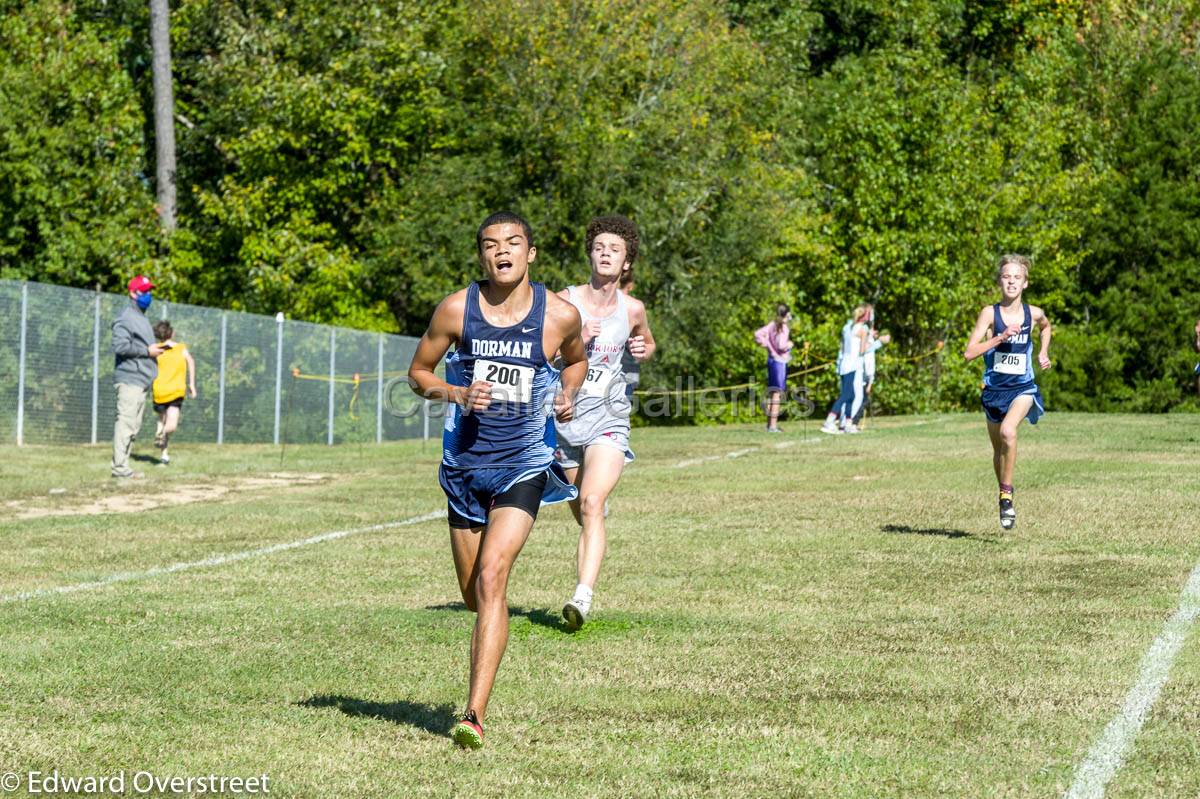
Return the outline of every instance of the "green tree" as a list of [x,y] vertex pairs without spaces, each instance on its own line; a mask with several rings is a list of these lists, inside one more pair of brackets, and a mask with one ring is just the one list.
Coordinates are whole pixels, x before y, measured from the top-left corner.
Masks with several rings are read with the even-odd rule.
[[144,121],[136,91],[119,58],[119,48],[96,25],[78,18],[69,5],[41,0],[0,9],[0,277],[116,289],[136,271],[150,268],[156,241],[154,204],[146,186],[142,129]]

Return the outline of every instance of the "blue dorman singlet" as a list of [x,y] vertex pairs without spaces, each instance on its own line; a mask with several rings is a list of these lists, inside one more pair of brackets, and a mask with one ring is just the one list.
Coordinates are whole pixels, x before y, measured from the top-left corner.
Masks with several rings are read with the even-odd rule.
[[547,466],[552,462],[556,439],[551,412],[561,373],[546,360],[543,342],[547,291],[542,283],[531,283],[534,303],[525,319],[509,327],[495,327],[486,320],[481,310],[479,296],[481,283],[475,282],[468,287],[460,346],[446,358],[446,380],[450,385],[465,387],[480,379],[492,383],[492,403],[486,410],[467,413],[457,404],[452,404],[446,416],[443,437],[443,464],[456,468],[529,467]]

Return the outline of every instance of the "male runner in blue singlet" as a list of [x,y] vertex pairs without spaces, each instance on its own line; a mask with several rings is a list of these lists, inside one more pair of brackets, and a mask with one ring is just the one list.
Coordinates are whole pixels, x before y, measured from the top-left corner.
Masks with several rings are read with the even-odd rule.
[[[463,748],[479,748],[483,742],[482,721],[508,637],[507,581],[510,571],[531,530],[540,504],[573,499],[578,493],[554,461],[555,431],[547,409],[552,401],[556,418],[571,419],[574,398],[586,375],[587,363],[579,314],[572,305],[528,279],[528,266],[537,256],[528,222],[512,212],[500,212],[485,219],[477,233],[477,252],[487,278],[450,295],[439,304],[413,358],[408,377],[415,392],[427,399],[448,401],[439,481],[447,497],[451,546],[462,597],[467,607],[477,614],[471,641],[470,684],[466,713],[451,735]],[[444,382],[435,373],[436,366],[451,348]],[[554,353],[561,353],[564,365],[561,373],[549,362]]]
[[1029,259],[1020,255],[1005,255],[1000,260],[997,279],[1001,292],[1001,302],[982,308],[964,353],[967,362],[984,354],[985,370],[981,400],[993,449],[993,465],[999,485],[999,512],[1001,528],[1008,530],[1015,526],[1016,516],[1013,500],[1013,477],[1017,447],[1017,428],[1024,417],[1034,425],[1045,411],[1042,397],[1034,379],[1032,363],[1032,328],[1037,324],[1040,341],[1038,361],[1043,372],[1051,367],[1048,351],[1052,333],[1051,324],[1042,309],[1022,302],[1023,291],[1028,287]]

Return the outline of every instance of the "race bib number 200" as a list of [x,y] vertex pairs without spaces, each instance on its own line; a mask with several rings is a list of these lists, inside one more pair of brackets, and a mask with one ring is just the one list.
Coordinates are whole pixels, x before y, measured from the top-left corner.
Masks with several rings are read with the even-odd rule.
[[1019,353],[996,353],[993,365],[994,371],[998,373],[1014,375],[1025,375],[1027,367],[1027,353],[1021,352]]
[[492,384],[491,395],[494,400],[506,402],[523,403],[531,403],[534,372],[533,367],[498,363],[490,360],[476,359],[473,373],[473,382],[484,381]]

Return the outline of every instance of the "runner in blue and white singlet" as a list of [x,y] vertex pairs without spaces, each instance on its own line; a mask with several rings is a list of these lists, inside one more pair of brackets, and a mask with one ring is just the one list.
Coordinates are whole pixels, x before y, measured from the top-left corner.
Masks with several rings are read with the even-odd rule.
[[964,352],[967,362],[984,355],[985,364],[981,400],[993,449],[993,465],[999,487],[999,513],[1001,528],[1011,530],[1016,522],[1013,481],[1017,448],[1017,433],[1020,422],[1027,417],[1034,425],[1045,411],[1042,397],[1034,379],[1032,335],[1035,325],[1039,330],[1040,346],[1037,359],[1042,370],[1051,368],[1048,349],[1052,333],[1050,322],[1041,308],[1023,303],[1023,292],[1028,285],[1029,259],[1019,255],[1005,255],[1000,260],[997,277],[1002,300],[981,310]]
[[[455,470],[501,470],[508,473],[504,482],[495,487],[498,493],[529,477],[546,471],[553,463],[555,432],[547,414],[559,385],[559,371],[544,357],[543,336],[546,290],[542,283],[531,283],[534,301],[526,319],[509,327],[496,327],[488,322],[479,309],[479,283],[472,283],[467,289],[465,314],[459,347],[445,358],[447,384],[465,388],[477,381],[492,383],[492,402],[485,411],[468,412],[458,404],[451,405],[445,419],[443,438],[443,465]],[[452,495],[450,505],[463,516],[479,523],[486,522],[485,513],[469,498],[461,498],[463,507],[454,507],[457,501]]]
[[[1044,412],[1044,404],[1035,380],[1033,369],[1032,315],[1029,305],[1022,303],[1022,320],[1019,333],[998,344],[984,354],[985,368],[981,401],[984,412],[989,422],[997,424],[1002,422],[1014,399],[1019,396],[1030,395],[1034,399],[1025,417],[1034,425]],[[992,307],[993,315],[993,330],[1003,331],[1008,327],[1002,316],[1000,305],[995,303]]]
[[[447,498],[451,548],[463,603],[477,615],[471,640],[469,693],[466,711],[450,733],[455,742],[467,749],[483,745],[483,719],[508,637],[507,585],[510,571],[531,531],[541,503],[567,500],[577,493],[553,458],[555,432],[548,413],[563,421],[571,418],[573,400],[588,368],[579,315],[571,305],[529,280],[528,270],[536,255],[529,224],[517,214],[502,212],[485,218],[476,235],[477,254],[487,278],[443,299],[418,345],[408,373],[411,386],[423,398],[448,404],[438,480]],[[548,362],[547,353],[558,353],[564,365],[561,372]],[[440,361],[452,349],[445,361],[445,380],[436,374]]]
[[581,493],[570,505],[581,530],[577,553],[577,584],[574,594],[562,609],[569,628],[575,629],[584,623],[591,609],[593,592],[607,544],[605,520],[607,500],[620,478],[625,464],[634,458],[629,446],[631,401],[623,386],[622,354],[627,352],[640,363],[652,357],[656,345],[647,320],[644,303],[619,290],[621,278],[631,279],[639,242],[637,227],[627,218],[614,215],[594,218],[587,227],[586,244],[592,276],[585,285],[573,286],[558,294],[579,310],[589,362],[586,378],[575,403],[575,415],[571,420],[558,422],[558,461]]

